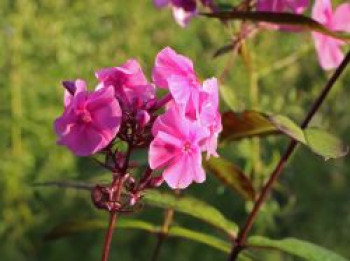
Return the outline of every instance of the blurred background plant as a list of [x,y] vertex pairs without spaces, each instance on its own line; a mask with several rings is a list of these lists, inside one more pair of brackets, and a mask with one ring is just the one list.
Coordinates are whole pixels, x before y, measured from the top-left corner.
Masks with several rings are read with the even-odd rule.
[[[99,260],[105,231],[93,230],[52,241],[45,239],[45,235],[58,224],[68,221],[101,217],[107,221],[105,213],[100,213],[93,208],[88,193],[71,189],[35,188],[32,183],[50,180],[82,180],[88,182],[104,182],[108,176],[90,159],[73,157],[65,148],[56,146],[52,125],[54,119],[61,113],[63,96],[61,80],[78,77],[94,81],[92,72],[100,68],[120,65],[130,57],[137,58],[149,76],[155,54],[167,45],[193,59],[199,76],[206,78],[213,75],[220,76],[226,67],[230,54],[213,59],[213,55],[219,47],[230,41],[230,36],[236,29],[232,26],[223,27],[219,21],[200,18],[194,19],[186,29],[177,26],[168,12],[156,10],[150,1],[40,0],[1,0],[0,5],[0,70],[0,115],[0,160],[0,216],[1,260]],[[348,188],[350,181],[350,161],[346,158],[327,162],[300,147],[288,165],[272,197],[264,207],[255,226],[255,233],[278,238],[293,236],[325,246],[349,259],[350,225],[350,195]],[[329,76],[318,65],[310,33],[292,34],[284,32],[266,31],[246,43],[247,55],[236,56],[221,85],[222,111],[252,109],[287,115],[299,123]],[[260,139],[248,139],[224,144],[218,152],[236,164],[253,179],[255,188],[259,188],[274,167],[287,140],[277,136]],[[350,123],[348,116],[350,112],[349,94],[350,74],[345,73],[312,123],[330,131],[349,144]],[[242,223],[251,205],[208,172],[208,181],[201,185],[193,185],[184,192],[208,202],[238,224]],[[110,260],[148,260],[152,255],[157,239],[155,235],[140,231],[122,230],[115,234]],[[163,245],[159,260],[225,260],[226,254],[180,238],[168,238]],[[175,213],[174,224],[179,224],[206,232],[216,233],[211,228],[190,217]],[[131,216],[158,224],[163,223],[163,210],[146,207],[140,212]],[[278,252],[267,255],[258,251],[254,255],[257,260],[295,260]],[[146,160],[144,154],[140,152],[138,160]],[[233,5],[239,2],[226,0]],[[247,70],[247,56],[250,60]]]

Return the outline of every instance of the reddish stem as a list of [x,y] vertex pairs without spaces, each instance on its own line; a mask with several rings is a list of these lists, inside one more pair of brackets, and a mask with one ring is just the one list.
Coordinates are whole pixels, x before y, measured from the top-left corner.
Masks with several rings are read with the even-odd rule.
[[113,233],[117,218],[117,212],[115,211],[111,212],[110,213],[110,217],[108,229],[106,233],[105,238],[104,249],[101,261],[107,261],[109,257],[110,247],[112,239]]
[[[108,259],[110,251],[110,247],[112,239],[113,233],[116,227],[116,223],[118,215],[117,210],[114,210],[110,211],[110,216],[108,229],[105,236],[104,250],[102,256],[102,261],[108,261]],[[118,176],[114,176],[112,184],[112,189],[115,189],[113,194],[112,199],[115,202],[119,202],[121,196],[123,183],[124,183],[124,175],[120,175]]]
[[[248,234],[252,227],[254,222],[256,219],[260,209],[267,197],[275,182],[280,175],[286,163],[290,157],[297,145],[296,141],[292,140],[289,145],[276,167],[272,173],[268,181],[264,187],[251,212],[248,217],[246,222],[244,226],[241,230],[237,238],[234,242],[232,250],[228,259],[228,261],[235,261],[239,254],[245,247],[244,247]],[[339,77],[345,69],[350,61],[350,50],[347,55],[326,84],[321,93],[312,106],[309,112],[301,125],[302,128],[306,128],[309,123],[324,101],[326,97],[332,88]]]

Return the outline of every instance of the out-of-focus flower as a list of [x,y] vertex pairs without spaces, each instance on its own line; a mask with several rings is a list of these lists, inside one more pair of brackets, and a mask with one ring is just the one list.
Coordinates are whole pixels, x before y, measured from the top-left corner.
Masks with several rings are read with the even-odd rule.
[[[197,1],[195,0],[153,0],[156,7],[161,8],[162,8],[169,5],[172,9],[173,15],[175,20],[181,27],[185,27],[190,21],[197,13]],[[212,4],[212,0],[201,0],[202,5],[205,6],[209,6]]]
[[[333,13],[332,5],[330,0],[316,0],[312,10],[312,17],[319,22],[331,30],[337,31],[341,31],[350,32],[350,3],[340,4]],[[341,50],[341,46],[346,43],[345,42],[325,35],[317,32],[312,32],[315,43],[316,50],[318,55],[318,59],[321,66],[324,70],[329,70],[338,67],[342,60],[343,60],[344,56]]]
[[[258,0],[257,5],[257,11],[270,12],[276,12],[281,13],[286,12],[298,14],[302,14],[307,8],[309,4],[309,0]],[[268,23],[260,23],[269,29],[273,29],[278,30],[278,29],[290,31],[296,31],[298,28],[292,26],[288,26],[284,25],[283,26],[270,24]]]
[[60,117],[56,119],[54,126],[56,132],[58,136],[58,144],[68,147],[73,153],[79,156],[89,156],[99,151],[107,146],[115,137],[118,132],[120,126],[122,114],[118,101],[115,98],[114,90],[112,86],[91,92],[87,91],[85,82],[81,80],[76,80],[72,86],[72,82],[65,82],[64,86],[68,89],[65,94],[65,108],[63,113]]
[[153,85],[149,84],[138,62],[133,59],[131,59],[119,67],[105,68],[97,71],[95,75],[99,82],[97,89],[106,87],[113,86],[115,91],[115,94],[120,103],[123,108],[128,109],[138,109],[144,105],[147,102],[155,97],[155,89]]
[[176,189],[182,189],[187,187],[193,182],[202,183],[205,179],[205,173],[202,166],[202,158],[201,153],[204,140],[209,136],[208,130],[204,127],[200,125],[198,121],[191,121],[183,117],[179,109],[175,105],[162,115],[158,117],[155,123],[154,123],[152,131],[155,138],[151,143],[149,154],[149,163],[151,168],[154,169],[165,168],[163,175],[164,179],[171,188]]

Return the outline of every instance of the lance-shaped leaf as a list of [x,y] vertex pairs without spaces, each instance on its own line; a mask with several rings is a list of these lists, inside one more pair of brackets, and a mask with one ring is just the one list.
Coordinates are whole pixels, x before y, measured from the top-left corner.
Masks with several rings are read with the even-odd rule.
[[295,123],[290,119],[284,116],[280,115],[273,115],[269,116],[269,119],[274,126],[283,133],[297,141],[302,143],[305,144],[306,142],[303,130]]
[[236,140],[256,136],[263,136],[280,133],[280,132],[276,127],[269,119],[266,114],[255,111],[244,111],[240,113],[236,113],[231,111],[223,113],[222,120],[223,130],[220,137],[224,141]]
[[348,146],[344,145],[339,139],[335,137],[331,134],[323,130],[315,128],[309,128],[302,130],[298,125],[288,118],[284,116],[278,115],[269,116],[270,121],[282,132],[297,141],[303,144],[309,148],[315,153],[327,159],[343,157],[348,153]]
[[[78,220],[64,223],[57,226],[51,231],[46,235],[46,239],[53,240],[69,236],[76,233],[98,230],[107,230],[108,224],[106,221],[97,219],[98,220]],[[167,231],[167,236],[174,237],[178,237],[187,239],[207,245],[225,253],[229,253],[231,244],[227,241],[204,233],[192,230],[178,226],[171,226],[168,232]],[[156,234],[161,232],[161,228],[153,224],[141,220],[120,218],[117,223],[115,227],[117,229],[132,229],[141,230]]]
[[326,160],[328,159],[342,157],[347,154],[349,150],[348,146],[344,145],[340,140],[327,132],[319,129],[313,128],[309,128],[304,130],[305,136],[306,141],[309,148],[314,152],[318,154],[323,156]]
[[153,206],[162,208],[167,209],[171,208],[178,212],[194,217],[203,221],[225,232],[232,237],[236,235],[238,230],[238,226],[231,221],[225,218],[221,212],[212,206],[204,202],[192,197],[182,196],[178,196],[153,190],[147,192],[144,197],[146,204]]
[[202,14],[208,17],[217,18],[227,20],[233,19],[240,20],[248,20],[256,22],[266,22],[275,24],[280,25],[286,25],[295,26],[301,29],[315,31],[332,37],[338,39],[348,41],[350,40],[350,36],[347,34],[332,31],[318,22],[308,17],[298,14],[289,13],[269,12],[256,11],[254,12],[230,11],[218,11],[216,12]]
[[345,258],[333,252],[322,247],[309,242],[293,238],[288,238],[280,240],[273,240],[268,238],[257,236],[253,236],[248,239],[248,243],[249,247],[256,247],[260,249],[266,248],[266,250],[271,249],[276,249],[295,256],[300,257],[306,260],[311,261],[348,261]]
[[254,201],[256,194],[251,182],[243,172],[243,171],[229,161],[221,157],[217,158],[212,157],[209,161],[204,160],[203,163],[205,168],[211,172],[221,181],[226,185],[235,191],[245,199]]

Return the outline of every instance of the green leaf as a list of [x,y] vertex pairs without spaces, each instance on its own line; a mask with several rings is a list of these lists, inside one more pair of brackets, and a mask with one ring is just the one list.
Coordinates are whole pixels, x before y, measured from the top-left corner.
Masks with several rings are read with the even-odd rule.
[[[76,221],[68,222],[61,224],[57,226],[50,232],[46,235],[46,239],[51,240],[57,239],[68,236],[75,233],[98,230],[106,230],[108,225],[106,221],[100,220],[78,220]],[[216,237],[192,230],[178,226],[171,226],[166,236],[185,238],[214,248],[225,253],[229,253],[231,245],[229,242]],[[114,229],[134,229],[146,231],[152,233],[158,233],[161,231],[160,227],[154,225],[150,223],[144,221],[133,219],[128,219],[120,218],[117,223]]]
[[[108,225],[107,221],[101,220],[76,220],[74,221],[66,222],[56,226],[45,236],[46,239],[51,240],[57,239],[63,237],[65,237],[71,234],[80,232],[91,231],[98,229],[106,229]],[[157,227],[149,223],[140,220],[128,219],[119,219],[117,225],[118,228],[129,228],[138,229],[150,232],[157,232]]]
[[238,226],[234,223],[223,216],[222,213],[212,206],[211,206],[204,202],[192,197],[182,196],[178,197],[168,193],[164,193],[157,191],[153,190],[147,192],[144,197],[146,204],[157,207],[168,209],[170,208],[181,213],[186,214],[206,222],[211,225],[220,229],[226,233],[231,236],[235,236],[238,230]]
[[187,229],[182,227],[177,226],[173,226],[169,228],[168,234],[169,236],[173,236],[185,238],[195,241],[199,242],[217,249],[226,253],[229,253],[230,251],[231,244],[228,242],[209,235],[199,232]]
[[273,125],[283,133],[300,142],[304,144],[306,143],[306,142],[303,130],[295,123],[293,121],[286,117],[281,115],[271,115],[273,116],[269,116],[269,119]]
[[326,160],[332,158],[336,158],[345,156],[349,150],[348,146],[345,146],[339,139],[328,133],[322,130],[317,129],[313,128],[309,128],[304,131],[308,147],[314,152],[318,154],[323,156]]
[[221,134],[221,140],[226,141],[238,140],[243,138],[247,138],[255,136],[263,136],[280,133],[280,132],[271,122],[265,114],[255,111],[244,111],[240,113],[237,113],[230,111],[223,113],[222,118],[223,130]]
[[263,237],[257,236],[253,236],[248,239],[248,243],[249,247],[268,248],[273,248],[287,253],[296,256],[303,258],[310,261],[348,261],[343,257],[339,256],[339,255],[324,248],[309,242],[293,238],[288,238],[280,240],[274,240]]
[[244,199],[249,200],[254,200],[256,194],[251,182],[243,172],[243,171],[229,161],[221,157],[217,158],[212,157],[209,161],[203,160],[204,167],[215,175],[218,179],[231,188],[244,198]]
[[235,19],[240,20],[248,20],[256,22],[266,22],[280,25],[284,25],[295,26],[301,29],[315,31],[332,37],[338,39],[346,41],[350,41],[350,35],[346,34],[335,32],[329,29],[311,18],[302,15],[290,13],[266,12],[253,12],[231,11],[217,11],[219,12],[208,13],[202,14],[208,17],[217,18],[227,20],[231,20]]

